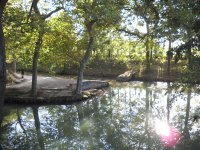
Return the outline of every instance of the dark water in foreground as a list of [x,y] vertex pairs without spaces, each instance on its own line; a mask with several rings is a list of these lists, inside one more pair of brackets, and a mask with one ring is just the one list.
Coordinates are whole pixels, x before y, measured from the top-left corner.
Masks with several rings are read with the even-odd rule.
[[[160,149],[200,150],[200,121],[193,121],[193,116],[200,113],[200,98],[198,94],[188,91],[181,94],[169,89],[167,83],[157,83],[129,82],[131,83],[115,84],[108,88],[102,97],[95,98],[85,102],[78,103],[71,105],[58,105],[42,106],[38,107],[6,106],[4,120],[2,127],[2,134],[0,137],[0,142],[3,149],[17,149],[21,150],[26,149],[71,150],[136,150],[151,149],[162,150]],[[167,124],[169,121],[169,127]]]

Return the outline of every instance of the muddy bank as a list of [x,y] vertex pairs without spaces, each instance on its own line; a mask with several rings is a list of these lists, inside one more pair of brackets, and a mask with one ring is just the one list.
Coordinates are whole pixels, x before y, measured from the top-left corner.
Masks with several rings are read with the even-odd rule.
[[42,97],[38,97],[35,99],[30,96],[19,95],[17,96],[12,96],[9,94],[8,93],[5,99],[5,104],[20,104],[24,105],[33,104],[69,104],[74,103],[80,101],[84,101],[96,96],[100,96],[103,95],[104,91],[104,89],[94,89],[90,90],[84,91],[82,96],[78,95],[71,95],[54,96]]

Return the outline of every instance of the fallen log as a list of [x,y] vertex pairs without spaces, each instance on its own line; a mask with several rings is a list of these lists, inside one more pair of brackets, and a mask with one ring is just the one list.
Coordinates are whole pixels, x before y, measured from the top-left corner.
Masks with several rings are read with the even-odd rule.
[[127,71],[117,77],[116,80],[116,81],[123,82],[127,82],[133,80],[134,76],[135,78],[136,73],[132,71]]

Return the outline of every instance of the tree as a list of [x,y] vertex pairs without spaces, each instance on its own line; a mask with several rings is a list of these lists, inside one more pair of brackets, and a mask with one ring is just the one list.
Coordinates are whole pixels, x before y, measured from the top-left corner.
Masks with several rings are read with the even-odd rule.
[[19,5],[15,5],[18,3],[14,2],[12,3],[8,3],[5,10],[3,19],[4,31],[5,39],[6,47],[5,45],[6,51],[6,61],[9,65],[8,64],[7,70],[15,72],[16,70],[17,64],[20,64],[20,66],[27,67],[29,64],[30,66],[31,54],[30,54],[33,50],[32,45],[34,44],[35,34],[34,36],[32,28],[27,22],[27,11],[24,7],[24,6]]
[[4,98],[6,83],[6,61],[5,44],[4,34],[3,32],[2,19],[5,6],[6,6],[7,0],[1,0],[0,3],[0,124],[1,126],[2,118],[3,118],[2,115],[2,111],[4,103]]
[[159,14],[161,19],[159,21],[159,25],[156,30],[158,40],[159,39],[164,39],[165,42],[167,40],[169,43],[167,53],[167,74],[170,75],[171,69],[171,60],[173,55],[173,51],[172,44],[175,40],[180,38],[180,33],[178,29],[179,27],[176,20],[177,20],[175,16],[176,16],[177,12],[176,7],[174,7],[174,5],[172,1],[159,1],[160,6],[159,9]]
[[193,79],[195,74],[199,72],[199,70],[197,66],[198,65],[197,60],[198,62],[199,57],[197,54],[195,57],[195,52],[199,51],[199,37],[198,39],[199,33],[199,28],[198,24],[199,20],[198,17],[200,13],[197,7],[199,7],[199,3],[196,1],[182,0],[181,2],[171,1],[164,1],[162,2],[163,6],[162,11],[162,17],[164,21],[163,23],[162,21],[162,27],[165,27],[169,31],[167,35],[168,39],[172,41],[172,42],[178,39],[178,40],[182,42],[182,43],[174,48],[174,50],[176,53],[175,58],[175,62],[177,62],[182,59],[186,62],[185,72],[186,74],[185,75],[184,82],[189,82],[194,81]]
[[87,64],[89,60],[92,48],[94,41],[93,32],[92,34],[93,26],[96,21],[94,20],[88,21],[87,18],[85,23],[87,31],[87,32],[89,36],[89,40],[87,50],[86,48],[86,52],[82,61],[80,64],[80,68],[79,70],[77,83],[76,94],[81,94],[82,90],[82,85],[83,75],[83,71]]
[[39,1],[37,0],[33,0],[30,11],[29,16],[30,16],[32,12],[32,8],[36,14],[36,18],[38,19],[38,26],[39,24],[38,29],[39,31],[37,40],[35,44],[35,47],[33,59],[32,74],[32,96],[35,98],[37,95],[37,68],[39,55],[43,40],[43,37],[45,33],[45,29],[46,19],[48,18],[54,13],[62,9],[63,8],[59,7],[49,13],[45,15],[41,14],[40,10],[38,8],[38,3]]
[[[133,2],[132,2],[126,10],[129,15],[128,16],[126,19],[127,20],[127,24],[125,28],[121,29],[118,30],[121,31],[122,31],[130,35],[135,37],[144,42],[145,48],[146,59],[145,68],[145,72],[147,73],[150,71],[152,51],[151,40],[152,42],[155,37],[155,34],[157,33],[154,32],[158,24],[159,16],[157,8],[155,4],[156,3],[155,1],[137,0]],[[146,32],[144,33],[140,31],[136,28],[134,26],[134,30],[131,25],[132,25],[134,20],[129,18],[131,17],[129,16],[134,16],[131,18],[135,18],[137,17],[138,24],[141,26],[145,26],[146,30]]]
[[112,26],[116,24],[120,21],[121,17],[120,14],[123,7],[126,3],[126,1],[122,0],[116,0],[118,1],[113,0],[107,1],[106,0],[100,1],[92,0],[94,1],[80,2],[75,2],[77,14],[85,21],[83,22],[85,31],[87,34],[88,38],[88,42],[85,54],[81,62],[80,61],[80,66],[78,76],[76,89],[76,93],[77,95],[81,95],[82,91],[82,87],[83,73],[84,69],[88,63],[94,42],[94,37],[96,32],[103,30]]
[[65,68],[73,66],[78,66],[79,60],[80,60],[81,52],[78,48],[79,45],[83,46],[82,45],[80,41],[76,35],[75,30],[76,29],[74,25],[76,20],[72,18],[68,12],[61,12],[55,17],[50,18],[52,19],[47,20],[47,25],[48,27],[46,32],[44,36],[43,45],[40,52],[41,55],[39,64],[46,68],[50,70],[47,70],[52,73],[57,72],[61,72],[65,71]]

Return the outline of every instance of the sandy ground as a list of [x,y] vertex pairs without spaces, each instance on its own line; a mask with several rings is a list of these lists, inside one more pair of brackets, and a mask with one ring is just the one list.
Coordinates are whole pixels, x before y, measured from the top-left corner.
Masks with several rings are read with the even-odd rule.
[[[38,85],[37,83],[38,88],[63,88],[67,86],[69,86],[69,84],[76,84],[76,80],[74,79],[65,78],[57,77],[40,76],[39,75],[37,79]],[[21,83],[16,84],[12,85],[13,84],[7,85],[7,88],[20,88],[22,87],[27,88],[31,88],[32,78],[30,75],[25,75],[24,78]]]
[[[52,99],[60,101],[62,98],[62,101],[66,99],[70,100],[75,99],[74,96],[74,92],[76,88],[76,79],[58,77],[38,76],[37,85],[38,92],[37,99],[40,100],[48,100],[52,101]],[[6,100],[10,102],[15,102],[22,101],[20,102],[27,101],[33,101],[32,98],[31,94],[32,78],[30,75],[25,75],[24,79],[20,83],[7,85],[6,90],[6,96],[5,100]],[[83,90],[91,90],[103,88],[109,86],[109,83],[105,81],[93,80],[84,80],[83,84],[82,85]]]
[[[39,76],[38,75],[37,82],[37,87],[39,92],[41,92],[41,90],[56,90],[60,89],[61,90],[66,90],[71,91],[73,90],[69,88],[70,84],[74,85],[75,87],[76,83],[76,80],[72,79],[63,78],[57,77]],[[12,85],[12,84],[6,86],[6,90],[8,91],[10,90],[14,90],[14,89],[22,92],[24,91],[25,93],[31,90],[32,81],[32,77],[29,75],[25,75],[24,78],[21,83],[15,84]]]

